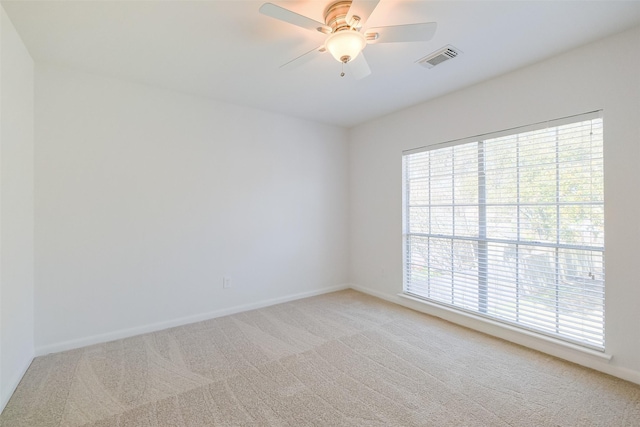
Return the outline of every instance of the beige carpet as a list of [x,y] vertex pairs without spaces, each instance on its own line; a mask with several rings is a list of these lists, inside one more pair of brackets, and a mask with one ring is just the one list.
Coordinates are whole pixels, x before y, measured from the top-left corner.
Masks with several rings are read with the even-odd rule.
[[0,418],[2,427],[79,426],[129,427],[200,426],[640,426],[640,386],[570,364],[353,291],[342,291],[145,335],[36,358]]

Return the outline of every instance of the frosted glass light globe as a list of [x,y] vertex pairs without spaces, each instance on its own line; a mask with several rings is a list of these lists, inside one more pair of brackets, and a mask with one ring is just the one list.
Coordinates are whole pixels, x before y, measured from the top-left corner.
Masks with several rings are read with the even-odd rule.
[[351,61],[356,58],[366,45],[366,40],[363,34],[357,31],[349,30],[343,30],[329,35],[325,43],[325,47],[337,61],[345,63]]

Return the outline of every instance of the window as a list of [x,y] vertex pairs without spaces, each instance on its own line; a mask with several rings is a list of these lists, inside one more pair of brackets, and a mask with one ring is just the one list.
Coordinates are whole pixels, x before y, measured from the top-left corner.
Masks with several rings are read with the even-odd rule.
[[604,291],[603,124],[600,112],[596,112],[486,136],[403,152],[403,189],[404,287],[405,293],[599,350],[604,350]]

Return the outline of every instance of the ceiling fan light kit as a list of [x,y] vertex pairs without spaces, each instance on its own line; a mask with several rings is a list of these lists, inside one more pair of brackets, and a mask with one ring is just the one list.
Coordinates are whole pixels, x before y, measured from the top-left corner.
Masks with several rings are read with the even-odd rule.
[[[371,71],[362,51],[368,44],[379,43],[423,41],[430,40],[435,32],[437,23],[425,23],[371,28],[362,32],[362,28],[380,0],[341,0],[330,3],[325,10],[324,17],[324,24],[312,19],[271,3],[265,3],[258,9],[261,13],[276,19],[310,30],[319,32],[327,35],[324,44],[282,65],[288,67],[302,64],[308,61],[310,57],[328,51],[340,63],[349,65],[352,73],[356,79],[366,77]],[[345,76],[343,71],[340,76]]]
[[325,47],[338,62],[346,63],[354,59],[359,55],[366,45],[366,40],[363,34],[357,31],[343,30],[329,35],[325,42]]

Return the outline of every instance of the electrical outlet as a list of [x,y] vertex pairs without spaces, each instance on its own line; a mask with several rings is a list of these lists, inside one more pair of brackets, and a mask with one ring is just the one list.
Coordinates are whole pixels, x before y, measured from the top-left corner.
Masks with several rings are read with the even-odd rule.
[[231,279],[228,277],[223,277],[223,287],[224,289],[231,288]]

